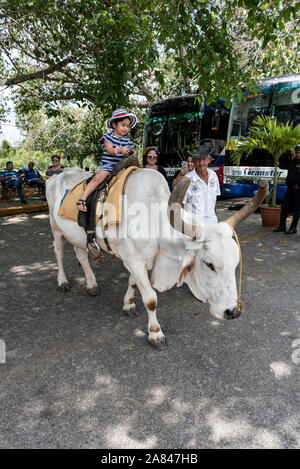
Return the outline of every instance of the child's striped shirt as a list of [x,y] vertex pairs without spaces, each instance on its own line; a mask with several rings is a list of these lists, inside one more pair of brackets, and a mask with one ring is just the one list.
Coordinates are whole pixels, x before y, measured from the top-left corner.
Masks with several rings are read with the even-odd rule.
[[103,170],[111,172],[117,163],[125,157],[122,153],[117,155],[110,155],[106,150],[104,144],[105,140],[109,142],[113,145],[113,148],[122,147],[128,147],[133,149],[134,146],[130,139],[126,136],[121,138],[116,136],[113,131],[107,133],[100,139],[100,143],[104,146],[104,151],[101,162],[99,166],[98,170]]

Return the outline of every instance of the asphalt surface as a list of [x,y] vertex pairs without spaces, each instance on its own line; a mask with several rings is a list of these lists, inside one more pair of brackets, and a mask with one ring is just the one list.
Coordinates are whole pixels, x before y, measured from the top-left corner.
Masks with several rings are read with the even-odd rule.
[[[1,275],[0,280],[0,358],[6,345],[5,363],[0,363],[0,448],[101,448],[112,449],[163,448],[299,448],[300,360],[300,255],[300,235],[277,234],[262,228],[259,214],[253,214],[238,229],[242,245],[243,259],[243,311],[239,320],[219,322],[209,315],[208,306],[200,303],[191,295],[186,285],[158,295],[158,319],[170,345],[166,352],[158,352],[147,344],[147,316],[138,293],[136,302],[140,316],[135,318],[124,317],[121,312],[128,276],[120,261],[112,265],[108,256],[102,266],[91,260],[101,291],[100,297],[89,297],[85,291],[83,274],[70,245],[65,248],[65,270],[72,286],[72,292],[62,293],[56,287],[56,264],[54,256],[48,213],[18,215],[0,218]],[[218,216],[220,221],[233,213],[227,209],[229,202],[219,202]]]

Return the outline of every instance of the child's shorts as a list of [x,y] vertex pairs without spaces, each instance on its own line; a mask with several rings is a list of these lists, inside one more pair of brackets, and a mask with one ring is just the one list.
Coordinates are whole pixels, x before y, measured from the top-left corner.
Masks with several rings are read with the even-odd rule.
[[112,172],[112,171],[118,162],[124,159],[124,156],[122,155],[106,157],[106,155],[105,154],[98,168],[98,171],[101,170]]
[[109,163],[107,162],[103,163],[101,162],[97,170],[97,171],[101,170],[105,171],[112,172],[113,169],[116,163]]

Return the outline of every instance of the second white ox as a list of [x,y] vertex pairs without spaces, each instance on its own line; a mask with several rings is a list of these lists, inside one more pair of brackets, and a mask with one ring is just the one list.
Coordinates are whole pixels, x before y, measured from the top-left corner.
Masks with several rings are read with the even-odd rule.
[[[194,296],[203,302],[209,302],[211,314],[218,319],[233,319],[239,317],[241,312],[237,305],[238,298],[235,275],[235,271],[239,261],[239,249],[233,237],[233,228],[255,210],[265,197],[268,184],[261,180],[259,191],[249,204],[227,220],[214,225],[192,227],[187,223],[182,223],[180,210],[170,211],[170,205],[181,200],[186,188],[187,180],[181,183],[171,197],[165,180],[159,172],[147,169],[141,169],[131,174],[125,186],[125,203],[123,203],[122,222],[118,227],[111,226],[104,232],[102,222],[96,227],[96,240],[103,250],[107,250],[107,241],[113,254],[120,258],[130,274],[128,288],[124,298],[123,310],[131,313],[135,310],[134,293],[137,286],[141,294],[144,305],[148,313],[148,331],[150,344],[160,349],[166,348],[166,340],[156,316],[157,296],[155,290],[162,291],[170,289],[175,285],[181,286],[183,282],[187,283]],[[58,288],[62,290],[70,290],[63,266],[63,257],[64,239],[72,244],[85,274],[87,289],[91,294],[98,294],[97,280],[90,267],[86,247],[86,233],[77,223],[62,218],[57,214],[63,194],[76,183],[88,176],[85,171],[75,168],[66,170],[62,174],[52,177],[47,183],[47,197],[49,208],[51,229],[54,237],[54,249],[58,265]],[[137,212],[138,210],[147,227],[146,235]],[[153,232],[153,226],[160,227],[159,234]]]

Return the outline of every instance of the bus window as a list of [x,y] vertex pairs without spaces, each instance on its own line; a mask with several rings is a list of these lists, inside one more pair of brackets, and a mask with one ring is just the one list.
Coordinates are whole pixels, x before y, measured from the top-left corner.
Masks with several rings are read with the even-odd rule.
[[300,122],[300,80],[299,82],[278,84],[275,86],[272,109],[272,114],[281,122],[285,123],[292,122],[294,126],[298,125]]

